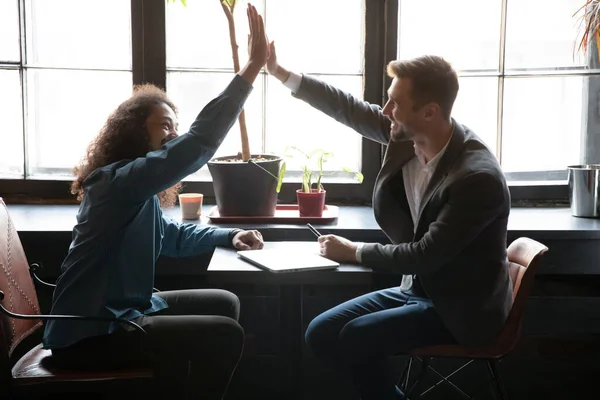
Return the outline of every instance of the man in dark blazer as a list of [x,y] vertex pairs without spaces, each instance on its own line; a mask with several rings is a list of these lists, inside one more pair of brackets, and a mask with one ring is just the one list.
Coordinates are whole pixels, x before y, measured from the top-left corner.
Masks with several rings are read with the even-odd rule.
[[510,196],[502,170],[495,156],[471,130],[450,117],[459,88],[457,75],[451,65],[440,57],[426,56],[404,61],[393,61],[388,66],[388,75],[393,78],[384,107],[367,103],[314,78],[288,71],[278,63],[274,44],[271,43],[267,71],[291,89],[293,95],[368,138],[388,146],[375,184],[372,202],[376,221],[393,244],[357,243],[335,235],[324,235],[319,238],[322,256],[338,261],[359,263],[379,272],[403,274],[401,286],[373,292],[348,301],[316,317],[307,328],[306,343],[317,357],[331,361],[352,379],[363,400],[405,399],[404,395],[395,384],[398,377],[390,374],[387,364],[390,355],[429,345],[457,343],[475,348],[490,343],[502,327],[512,305],[512,283],[509,276],[506,246],[507,223],[510,209]]

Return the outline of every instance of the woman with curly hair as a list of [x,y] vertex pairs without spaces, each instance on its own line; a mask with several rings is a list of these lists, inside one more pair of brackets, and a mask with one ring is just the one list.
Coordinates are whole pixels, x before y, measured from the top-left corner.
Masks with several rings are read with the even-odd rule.
[[250,3],[247,11],[250,26],[249,61],[219,96],[209,102],[199,114],[188,132],[178,137],[177,109],[162,90],[152,85],[142,85],[111,114],[97,137],[90,145],[81,165],[76,168],[72,191],[81,202],[71,245],[55,289],[51,313],[125,319],[141,326],[147,333],[114,322],[71,320],[52,320],[45,325],[44,348],[51,349],[56,362],[76,368],[114,368],[140,364],[155,366],[157,375],[169,380],[186,378],[189,393],[200,393],[207,399],[222,399],[242,352],[245,331],[237,322],[239,315],[239,299],[232,293],[222,290],[184,290],[153,293],[155,262],[159,256],[186,257],[209,251],[218,245],[244,249],[257,249],[264,245],[259,231],[196,226],[192,224],[179,224],[163,216],[161,206],[173,206],[181,180],[202,167],[211,158],[238,117],[256,78],[267,59],[268,47],[262,18]]

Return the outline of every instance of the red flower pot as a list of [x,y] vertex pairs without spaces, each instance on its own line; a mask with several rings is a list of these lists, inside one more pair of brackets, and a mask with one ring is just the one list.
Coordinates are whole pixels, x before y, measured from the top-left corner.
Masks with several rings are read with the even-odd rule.
[[326,191],[319,191],[316,189],[311,189],[311,193],[304,193],[301,188],[296,191],[297,196],[297,200],[299,209],[299,213],[301,217],[321,217],[325,206]]

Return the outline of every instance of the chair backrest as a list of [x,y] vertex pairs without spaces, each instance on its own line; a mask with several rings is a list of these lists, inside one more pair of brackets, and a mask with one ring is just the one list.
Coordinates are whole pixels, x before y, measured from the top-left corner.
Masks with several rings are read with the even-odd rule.
[[519,339],[526,305],[533,286],[536,272],[540,262],[541,256],[549,250],[546,246],[530,238],[521,237],[512,242],[508,248],[509,272],[513,285],[513,305],[507,319],[504,327],[497,339],[496,345],[502,347],[504,351],[509,351],[515,346]]
[[[5,203],[0,196],[0,290],[4,292],[3,307],[14,313],[31,315],[40,313],[36,290],[29,271],[29,266],[19,237],[10,217]],[[41,320],[28,320],[11,318],[0,312],[0,352],[10,357],[17,346],[20,343],[42,325]]]

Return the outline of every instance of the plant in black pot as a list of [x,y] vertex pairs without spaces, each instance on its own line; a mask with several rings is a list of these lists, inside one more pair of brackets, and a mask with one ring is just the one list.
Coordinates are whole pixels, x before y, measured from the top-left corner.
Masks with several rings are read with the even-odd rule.
[[[220,216],[274,216],[277,202],[277,180],[273,176],[278,177],[283,159],[279,156],[267,154],[250,154],[248,134],[244,108],[238,119],[240,128],[241,146],[241,152],[236,155],[217,157],[209,161],[207,165],[212,178],[215,198]],[[228,23],[234,71],[235,74],[240,70],[240,66],[234,14],[238,0],[212,0],[220,3]],[[186,0],[181,0],[182,5],[186,6]]]
[[[326,196],[326,191],[322,184],[322,178],[335,172],[325,173],[323,170],[323,164],[333,157],[333,153],[320,149],[313,150],[312,152],[308,153],[294,146],[288,146],[285,151],[285,158],[295,158],[300,157],[301,161],[302,177],[301,188],[296,190],[299,213],[301,217],[321,217],[325,208]],[[287,160],[282,163],[277,186],[277,192],[280,191],[287,168]],[[351,170],[347,168],[342,168],[342,171],[353,173],[361,184],[365,176],[359,172]]]

